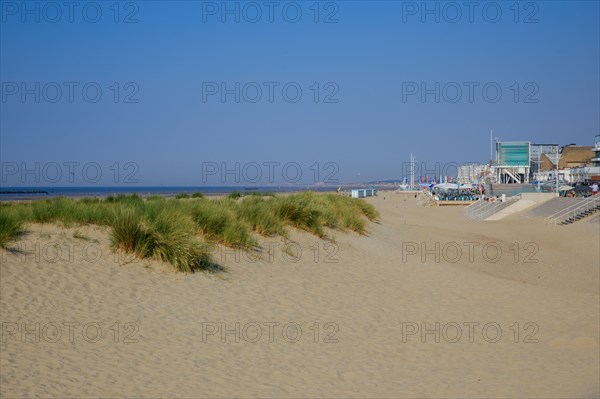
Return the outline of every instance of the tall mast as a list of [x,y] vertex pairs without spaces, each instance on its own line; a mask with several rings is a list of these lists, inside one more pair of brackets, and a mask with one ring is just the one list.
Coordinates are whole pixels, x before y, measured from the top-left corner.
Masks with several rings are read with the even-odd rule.
[[413,190],[414,176],[414,162],[415,158],[411,152],[410,157],[410,190]]
[[491,129],[490,132],[490,166],[493,159],[493,129]]

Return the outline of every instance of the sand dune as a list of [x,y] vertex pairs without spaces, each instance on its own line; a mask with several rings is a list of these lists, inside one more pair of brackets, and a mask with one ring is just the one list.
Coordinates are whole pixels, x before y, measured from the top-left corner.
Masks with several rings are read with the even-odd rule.
[[[599,345],[600,233],[597,223],[582,222],[563,227],[550,228],[537,219],[484,222],[467,221],[459,208],[420,208],[412,198],[384,192],[379,197],[368,199],[381,211],[382,223],[370,225],[369,237],[337,232],[335,245],[298,231],[291,236],[303,253],[294,259],[298,246],[284,248],[281,239],[265,239],[273,249],[256,262],[240,253],[224,250],[213,255],[227,268],[225,273],[183,275],[171,271],[169,265],[118,257],[109,250],[107,231],[91,227],[79,228],[90,240],[72,238],[76,229],[34,225],[19,243],[30,255],[3,251],[0,272],[0,312],[2,331],[0,366],[0,397],[50,396],[223,397],[472,397],[599,397]],[[47,252],[35,260],[35,243]],[[34,332],[23,335],[23,323]],[[59,250],[61,259],[52,260]]]

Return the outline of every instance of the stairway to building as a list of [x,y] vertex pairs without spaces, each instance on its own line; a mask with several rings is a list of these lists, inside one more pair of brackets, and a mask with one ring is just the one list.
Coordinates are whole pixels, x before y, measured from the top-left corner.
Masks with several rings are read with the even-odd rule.
[[596,196],[597,197],[592,197],[581,199],[549,216],[545,219],[548,224],[561,225],[568,225],[579,221],[597,213],[600,212],[600,197]]

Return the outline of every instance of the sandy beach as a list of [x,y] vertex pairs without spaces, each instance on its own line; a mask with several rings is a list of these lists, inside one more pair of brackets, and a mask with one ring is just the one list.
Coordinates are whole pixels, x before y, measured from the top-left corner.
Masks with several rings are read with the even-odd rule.
[[186,274],[174,272],[170,265],[115,254],[110,250],[108,229],[88,226],[67,229],[53,225],[28,225],[28,233],[10,247],[23,249],[26,253],[3,251],[0,269],[0,315],[3,327],[0,348],[0,397],[228,397],[481,398],[565,398],[599,398],[600,231],[597,220],[590,218],[568,226],[548,226],[540,219],[475,222],[465,218],[462,207],[419,207],[413,197],[384,192],[368,200],[381,214],[381,223],[368,223],[369,236],[334,231],[335,243],[293,230],[291,246],[278,238],[261,238],[265,250],[258,259],[236,250],[215,247],[213,258],[226,268],[224,272]]

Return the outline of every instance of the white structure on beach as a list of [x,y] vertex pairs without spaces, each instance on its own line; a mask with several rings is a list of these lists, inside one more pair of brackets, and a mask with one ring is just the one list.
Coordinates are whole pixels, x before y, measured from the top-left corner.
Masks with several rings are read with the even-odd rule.
[[362,198],[374,196],[376,195],[376,189],[352,189],[351,192],[351,197],[354,198]]
[[474,163],[472,164],[467,164],[459,166],[457,172],[457,179],[458,183],[479,183],[484,175],[487,165]]
[[500,183],[515,183],[520,184],[529,182],[531,160],[530,155],[530,142],[522,141],[524,142],[496,142],[496,161],[494,167],[496,174],[496,181]]

